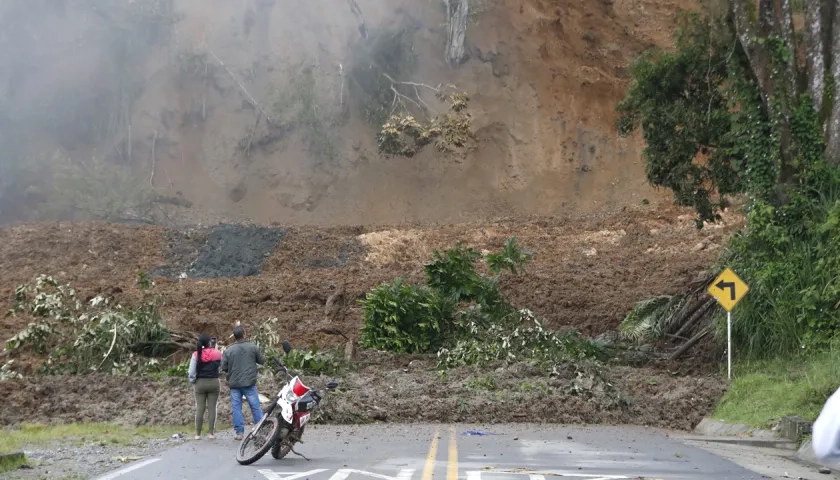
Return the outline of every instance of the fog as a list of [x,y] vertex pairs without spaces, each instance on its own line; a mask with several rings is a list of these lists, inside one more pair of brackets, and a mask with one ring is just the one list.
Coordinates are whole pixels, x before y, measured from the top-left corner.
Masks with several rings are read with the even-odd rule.
[[[81,0],[1,0],[0,11],[0,222],[94,219],[151,223],[201,220],[200,212],[213,212],[223,217],[253,217],[262,210],[288,212],[288,217],[314,212],[335,183],[352,152],[375,148],[378,128],[396,108],[395,86],[382,78],[409,78],[436,86],[449,80],[451,67],[463,60],[465,27],[448,22],[452,14],[466,19],[466,0],[455,2],[405,0]],[[403,101],[406,111],[435,100],[434,95],[396,85],[413,102]]]

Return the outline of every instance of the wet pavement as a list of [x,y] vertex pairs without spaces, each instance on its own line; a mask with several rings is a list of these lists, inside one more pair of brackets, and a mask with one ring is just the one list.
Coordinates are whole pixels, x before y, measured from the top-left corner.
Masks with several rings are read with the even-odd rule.
[[[516,425],[484,427],[449,425],[369,425],[365,426],[310,426],[297,450],[308,457],[309,461],[292,454],[281,460],[274,460],[269,453],[252,466],[240,466],[235,459],[237,444],[230,435],[223,434],[213,441],[205,439],[190,442],[152,457],[142,459],[119,470],[100,476],[99,480],[135,480],[158,479],[191,480],[235,479],[250,480],[433,480],[542,480],[553,477],[594,480],[630,479],[693,480],[708,479],[757,480],[768,477],[750,471],[704,449],[689,445],[664,432],[637,427],[579,427]],[[469,431],[485,435],[465,435]]]

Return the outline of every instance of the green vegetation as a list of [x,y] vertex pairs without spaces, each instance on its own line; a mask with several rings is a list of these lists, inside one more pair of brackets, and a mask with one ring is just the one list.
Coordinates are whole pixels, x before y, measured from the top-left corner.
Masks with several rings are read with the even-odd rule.
[[55,442],[72,442],[82,444],[92,442],[104,444],[125,445],[140,442],[148,439],[167,438],[176,433],[183,432],[186,427],[180,426],[153,426],[131,427],[100,423],[74,423],[57,425],[33,424],[22,424],[12,428],[0,430],[0,452],[8,452],[19,451],[25,447],[45,445]]
[[619,330],[627,339],[637,342],[660,339],[677,318],[677,313],[685,306],[686,298],[682,295],[669,296],[664,295],[651,298],[638,302],[620,325]]
[[569,361],[582,362],[589,359],[606,359],[606,352],[602,348],[573,332],[561,334],[545,329],[531,311],[524,309],[494,319],[492,315],[482,314],[478,308],[472,308],[463,313],[460,320],[467,333],[459,337],[450,348],[443,348],[438,353],[439,365],[443,367],[454,367],[472,365],[490,365],[505,362],[528,362],[552,371],[561,363]]
[[[0,474],[12,471],[17,470],[30,464],[29,463],[25,456],[21,458],[0,458]],[[0,450],[1,451],[5,452],[7,451]]]
[[[117,375],[138,374],[155,379],[176,378],[186,381],[189,367],[188,355],[194,350],[195,338],[172,331],[167,327],[159,311],[165,297],[146,292],[142,304],[130,308],[116,303],[109,297],[100,295],[83,304],[72,285],[60,282],[52,277],[40,275],[33,284],[18,286],[15,291],[14,304],[6,315],[25,316],[32,320],[28,325],[5,342],[5,347],[15,357],[28,353],[46,358],[37,372],[44,375],[101,372]],[[294,349],[287,357],[279,347],[283,339],[278,333],[277,318],[273,316],[256,327],[252,333],[252,340],[263,348],[266,355],[279,357],[291,369],[304,374],[335,374],[342,368],[342,363],[330,353],[318,351],[317,347],[307,351]],[[0,366],[0,379],[20,378],[14,358]],[[138,275],[137,284],[144,292],[156,286],[142,270]]]
[[127,308],[113,302],[109,297],[100,295],[84,303],[78,298],[73,287],[52,277],[41,275],[33,284],[17,286],[14,296],[14,305],[6,315],[23,315],[32,319],[28,326],[6,341],[5,347],[14,354],[29,351],[47,357],[39,371],[44,374],[81,373],[100,371],[115,374],[127,374],[143,372],[157,372],[162,368],[159,359],[190,346],[167,328],[160,315],[161,296],[147,295],[144,303],[135,308]]
[[494,377],[490,375],[476,377],[464,383],[464,386],[469,389],[474,390],[495,391],[498,387],[497,383]]
[[277,327],[278,318],[273,317],[258,325],[251,333],[251,340],[261,348],[267,359],[267,368],[273,371],[275,366],[271,358],[275,357],[293,372],[303,374],[317,375],[326,374],[331,375],[340,371],[343,367],[342,362],[330,353],[319,351],[317,346],[313,346],[309,351],[294,349],[287,355],[283,352],[281,346],[284,339],[277,333],[281,330]]
[[452,320],[455,309],[455,301],[425,286],[406,284],[399,278],[391,283],[382,285],[370,291],[362,302],[364,309],[364,325],[362,331],[362,347],[371,348],[400,353],[425,353],[434,351],[442,345],[444,341],[452,335],[456,327]]
[[815,354],[769,360],[739,362],[734,371],[732,386],[722,399],[714,415],[715,418],[730,423],[739,423],[758,428],[766,428],[785,415],[796,415],[812,421],[817,417],[826,400],[838,387],[837,380],[840,376],[840,351],[834,349]]
[[320,374],[332,375],[338,373],[343,366],[339,360],[334,356],[325,352],[319,352],[317,346],[313,346],[312,350],[306,351],[294,349],[282,360],[287,367],[294,371],[312,375],[322,375]]
[[[678,21],[677,48],[673,51],[649,51],[631,66],[633,82],[624,101],[618,107],[620,133],[629,134],[640,128],[647,143],[644,155],[649,183],[672,190],[678,204],[695,208],[698,228],[720,219],[720,210],[729,206],[732,196],[746,196],[747,227],[732,238],[715,268],[732,267],[752,288],[734,311],[733,335],[737,377],[716,415],[727,420],[762,425],[787,413],[813,418],[828,394],[837,387],[831,346],[840,331],[840,169],[830,149],[840,133],[824,128],[829,117],[836,114],[836,86],[826,71],[809,71],[797,57],[803,32],[786,31],[785,22],[765,23],[766,18],[790,18],[789,3],[763,2],[756,13],[742,0],[718,0],[708,3],[703,14],[683,14]],[[672,321],[678,297],[654,298],[636,306],[622,326],[625,336],[655,339]],[[725,339],[725,316],[720,308],[713,311],[719,339]]]
[[[477,251],[459,244],[452,249],[434,252],[431,262],[424,266],[427,286],[406,284],[400,279],[373,289],[361,303],[364,308],[364,325],[362,331],[362,343],[363,347],[403,353],[429,353],[437,351],[446,345],[467,335],[471,328],[486,328],[495,320],[500,320],[513,311],[504,299],[499,289],[497,278],[480,275],[475,268],[475,262],[482,256]],[[472,306],[459,312],[458,305],[472,304]],[[524,262],[523,258],[512,258],[510,262]]]
[[524,393],[529,393],[536,392],[540,394],[540,396],[546,396],[551,395],[552,391],[551,387],[544,382],[538,380],[534,382],[528,382],[526,381],[519,384],[518,391]]
[[[472,117],[465,111],[470,98],[464,93],[446,93],[439,88],[427,87],[434,91],[436,98],[449,104],[447,114],[429,117],[429,108],[421,98],[419,91],[415,88],[415,100],[394,91],[394,106],[391,110],[392,114],[382,126],[378,137],[379,151],[385,155],[412,157],[421,149],[433,141],[437,150],[441,152],[450,152],[468,145],[474,137],[471,131]],[[426,119],[419,121],[415,118],[405,100],[421,108]],[[399,107],[400,113],[393,114]]]
[[[532,257],[532,253],[519,247],[514,238],[510,238],[500,252],[483,256],[473,249],[459,244],[448,250],[434,252],[431,261],[425,265],[426,285],[405,284],[401,279],[376,287],[361,302],[364,308],[364,325],[362,331],[363,347],[402,353],[437,353],[439,368],[524,362],[538,366],[549,372],[555,371],[566,362],[582,363],[587,360],[606,358],[603,349],[573,333],[560,334],[545,329],[537,318],[528,309],[516,309],[504,298],[499,287],[499,276],[504,270],[514,274],[524,271],[524,266]],[[476,262],[483,257],[492,276],[482,275],[476,268]]]
[[[733,268],[751,287],[750,293],[739,305],[733,335],[736,353],[744,357],[763,357],[821,348],[838,332],[840,289],[837,275],[840,257],[840,169],[826,161],[822,122],[810,96],[801,85],[795,97],[780,77],[771,91],[763,91],[740,43],[735,41],[735,29],[726,19],[711,12],[704,16],[693,14],[681,17],[676,52],[649,52],[636,61],[631,70],[634,80],[626,99],[619,105],[619,126],[625,134],[641,126],[648,145],[645,154],[649,182],[672,189],[679,204],[694,206],[699,215],[698,225],[718,218],[718,210],[727,205],[727,195],[746,194],[749,198],[747,228],[731,241],[719,265]],[[791,54],[773,35],[768,39],[770,59],[781,72]]]

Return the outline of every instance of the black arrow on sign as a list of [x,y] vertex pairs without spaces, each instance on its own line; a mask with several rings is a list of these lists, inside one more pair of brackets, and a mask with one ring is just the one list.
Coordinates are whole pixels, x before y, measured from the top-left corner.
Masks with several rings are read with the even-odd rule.
[[730,289],[730,297],[732,301],[736,301],[736,293],[735,288],[736,286],[734,282],[725,282],[722,280],[714,286],[722,290],[726,289]]

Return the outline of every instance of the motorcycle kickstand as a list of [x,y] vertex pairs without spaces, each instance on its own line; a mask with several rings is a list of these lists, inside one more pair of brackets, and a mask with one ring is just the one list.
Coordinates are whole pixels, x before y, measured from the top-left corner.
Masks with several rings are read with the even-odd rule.
[[302,454],[295,451],[294,447],[290,445],[290,449],[291,453],[292,453],[303,458],[307,461],[311,461],[311,459]]

